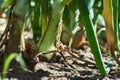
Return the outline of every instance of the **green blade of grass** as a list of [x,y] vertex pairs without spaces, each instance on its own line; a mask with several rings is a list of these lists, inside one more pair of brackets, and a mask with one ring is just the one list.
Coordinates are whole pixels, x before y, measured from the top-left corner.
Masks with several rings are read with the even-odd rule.
[[41,0],[38,2],[39,1],[35,1],[35,5],[36,4],[34,8],[34,20],[32,28],[33,30],[33,38],[35,41],[36,43],[37,41],[37,40],[41,35],[41,14],[42,16],[41,11]]
[[23,59],[21,54],[18,54],[16,57],[17,61],[17,63],[18,61],[21,66],[21,69],[22,67],[24,71],[25,69],[26,71],[27,67]]
[[0,76],[0,80],[2,80],[1,74]]
[[105,66],[103,62],[101,53],[97,38],[96,34],[93,28],[93,24],[90,18],[88,9],[85,1],[83,0],[77,0],[79,4],[80,5],[78,5],[80,10],[81,16],[82,19],[85,26],[86,33],[87,37],[88,40],[93,54],[98,68],[102,76],[103,74],[103,76],[107,75],[110,69],[107,69],[106,71]]
[[9,67],[10,63],[17,55],[16,53],[12,53],[9,57],[8,55],[8,58],[5,60],[3,69],[2,74],[3,74],[2,79],[4,80],[6,76],[7,71]]
[[47,29],[48,21],[51,9],[49,5],[50,4],[48,0],[44,0],[43,2],[42,0],[42,33],[43,35],[46,29]]
[[8,69],[11,61],[15,58],[17,59],[21,66],[25,71],[26,67],[26,66],[24,61],[21,55],[16,53],[12,53],[12,54],[8,56],[4,63],[2,74],[2,79],[4,80],[6,76],[7,72]]
[[118,12],[119,4],[119,0],[112,0],[113,10],[113,17],[114,29],[114,33],[115,45],[119,53],[119,57],[120,56],[120,52],[119,43],[119,32],[118,19]]

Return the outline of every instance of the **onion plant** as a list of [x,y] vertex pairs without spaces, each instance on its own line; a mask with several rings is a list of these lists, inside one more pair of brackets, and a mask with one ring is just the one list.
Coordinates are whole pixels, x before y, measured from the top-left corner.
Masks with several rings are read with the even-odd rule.
[[[10,53],[14,53],[9,55],[7,59],[4,64],[6,64],[4,66],[3,73],[7,71],[10,61],[17,56],[21,49],[19,48],[25,49],[23,37],[21,37],[24,29],[25,18],[27,22],[28,20],[29,22],[30,27],[31,26],[33,34],[33,40],[36,42],[39,49],[39,52],[42,52],[56,49],[55,46],[56,37],[57,29],[60,19],[62,19],[63,28],[68,34],[71,38],[76,34],[78,28],[82,27],[79,25],[83,25],[82,28],[84,28],[86,33],[87,38],[89,42],[91,50],[94,56],[96,64],[102,76],[103,75],[104,76],[108,74],[112,65],[112,61],[109,61],[108,65],[105,65],[102,56],[102,54],[96,33],[96,28],[94,25],[98,24],[97,21],[99,17],[98,18],[99,15],[105,18],[103,19],[105,20],[101,20],[102,26],[106,28],[108,44],[109,46],[109,50],[111,51],[111,55],[116,62],[120,65],[119,56],[120,58],[119,38],[119,30],[118,23],[119,25],[118,18],[119,18],[118,14],[119,0],[70,0],[21,0],[1,0],[0,2],[4,2],[2,3],[4,4],[0,3],[0,15],[1,17],[3,13],[10,17],[8,21],[8,25],[10,28],[9,35],[7,34],[5,35],[9,36],[8,39],[8,45],[6,45],[7,52],[6,55]],[[1,41],[5,38],[3,37],[4,38],[0,38],[0,44],[4,42]],[[20,60],[20,65],[24,64],[24,62]],[[52,57],[49,55],[47,55],[47,58],[49,59]],[[11,11],[9,15],[6,11]],[[9,7],[13,7],[12,10],[9,9]],[[117,50],[117,55],[115,54],[115,50]],[[5,78],[5,74],[1,77]],[[15,2],[14,6],[11,5]],[[102,23],[103,21],[105,24]],[[71,47],[72,45],[68,46]],[[71,42],[74,43],[74,42],[75,41]]]
[[[118,28],[119,30],[118,25],[118,2],[119,4],[118,0],[114,1],[115,0],[104,0],[103,3],[104,7],[103,5],[104,9],[103,13],[104,11],[104,15],[106,26],[107,38],[110,51],[111,51],[111,55],[120,66],[119,56],[118,55],[120,55],[119,51],[120,53],[119,44],[119,32]],[[115,50],[115,48],[117,48],[117,52],[118,52],[116,55]]]
[[[41,37],[41,38],[38,44],[39,48],[39,51],[42,52],[42,51],[55,49],[54,44],[56,37],[56,35],[57,25],[59,21],[61,16],[62,16],[65,5],[69,3],[71,0],[63,0],[65,1],[59,0],[51,0],[50,3],[51,3],[52,11],[51,10],[52,14],[46,29],[42,36]],[[48,59],[50,56],[49,54]]]
[[2,77],[1,75],[2,79],[3,80],[5,80],[7,72],[8,72],[8,69],[11,62],[15,57],[16,59],[20,64],[21,66],[22,69],[23,67],[23,70],[26,70],[27,68],[23,59],[21,55],[22,54],[13,53],[7,57],[4,63],[3,69],[2,72]]

